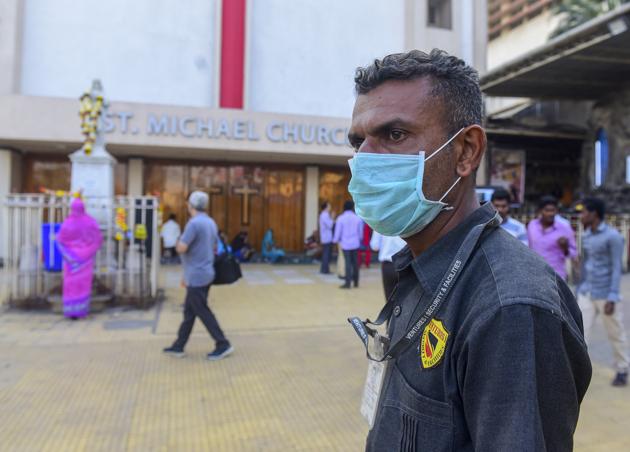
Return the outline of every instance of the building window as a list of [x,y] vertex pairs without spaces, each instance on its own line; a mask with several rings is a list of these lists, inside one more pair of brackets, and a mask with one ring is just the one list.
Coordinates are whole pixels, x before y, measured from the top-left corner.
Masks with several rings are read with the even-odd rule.
[[451,0],[428,0],[428,26],[440,28],[451,29],[452,27],[452,15]]
[[609,152],[609,147],[606,133],[604,129],[599,129],[597,133],[597,138],[595,142],[595,153],[594,157],[595,167],[595,172],[594,183],[595,187],[599,187],[604,184],[608,168]]

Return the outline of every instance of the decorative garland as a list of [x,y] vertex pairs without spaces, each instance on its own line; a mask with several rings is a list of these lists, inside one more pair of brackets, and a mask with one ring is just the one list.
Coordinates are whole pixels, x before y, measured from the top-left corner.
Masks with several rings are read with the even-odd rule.
[[84,199],[81,191],[74,192],[61,190],[55,190],[40,186],[39,188],[39,192],[50,196],[60,197],[64,197],[69,196],[73,198],[81,198],[83,201]]
[[83,147],[85,154],[90,155],[97,136],[99,119],[102,113],[104,100],[102,95],[98,95],[94,99],[89,92],[85,92],[80,99],[81,103],[79,111],[79,115],[81,119],[81,130],[85,138]]
[[123,240],[129,228],[126,222],[126,210],[120,207],[116,209],[115,225],[116,227],[115,240],[119,241]]

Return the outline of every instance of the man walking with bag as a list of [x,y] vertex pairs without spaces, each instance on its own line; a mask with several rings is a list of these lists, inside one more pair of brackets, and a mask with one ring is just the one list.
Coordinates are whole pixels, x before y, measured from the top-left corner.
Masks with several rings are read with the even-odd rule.
[[164,349],[165,353],[178,357],[184,357],[184,349],[193,327],[195,318],[199,317],[216,343],[216,349],[207,355],[208,360],[219,360],[231,354],[234,350],[221,329],[214,315],[208,306],[207,301],[210,286],[215,278],[214,263],[214,254],[218,241],[218,230],[214,221],[205,213],[209,200],[207,193],[199,191],[195,191],[190,194],[187,206],[191,217],[175,248],[181,257],[184,271],[183,282],[186,288],[186,292],[183,322],[180,326],[177,339],[172,346]]

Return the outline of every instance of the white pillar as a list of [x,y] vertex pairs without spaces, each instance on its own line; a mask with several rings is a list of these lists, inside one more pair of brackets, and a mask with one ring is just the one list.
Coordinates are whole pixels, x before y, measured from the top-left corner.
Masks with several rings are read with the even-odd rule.
[[4,0],[0,2],[0,20],[2,24],[0,27],[0,69],[0,94],[13,94],[19,92],[21,66],[22,62],[23,9],[23,0]]
[[306,170],[305,198],[304,234],[306,239],[313,231],[318,228],[318,215],[319,193],[319,168],[316,166],[308,166]]
[[21,156],[15,151],[0,149],[0,259],[6,262],[8,247],[8,216],[6,208],[4,204],[6,196],[11,193],[16,193],[21,191],[22,170],[22,161]]
[[132,158],[128,160],[128,176],[127,191],[129,196],[142,196],[144,193],[144,170],[143,159],[139,158]]
[[475,59],[475,15],[474,6],[472,1],[465,1],[458,5],[462,8],[460,15],[461,27],[459,36],[460,40],[460,53],[461,57],[469,66],[474,67],[476,62]]

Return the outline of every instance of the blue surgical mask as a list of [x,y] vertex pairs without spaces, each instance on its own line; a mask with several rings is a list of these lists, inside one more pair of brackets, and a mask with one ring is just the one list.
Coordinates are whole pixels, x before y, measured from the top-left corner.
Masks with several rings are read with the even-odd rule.
[[438,201],[427,200],[422,190],[425,163],[434,157],[452,141],[464,129],[462,128],[429,157],[425,159],[425,152],[421,151],[415,155],[399,154],[381,154],[360,152],[348,161],[352,175],[348,188],[355,204],[355,211],[372,229],[387,236],[409,237],[421,231],[428,225],[444,210],[453,209],[442,201],[460,180],[460,176]]

